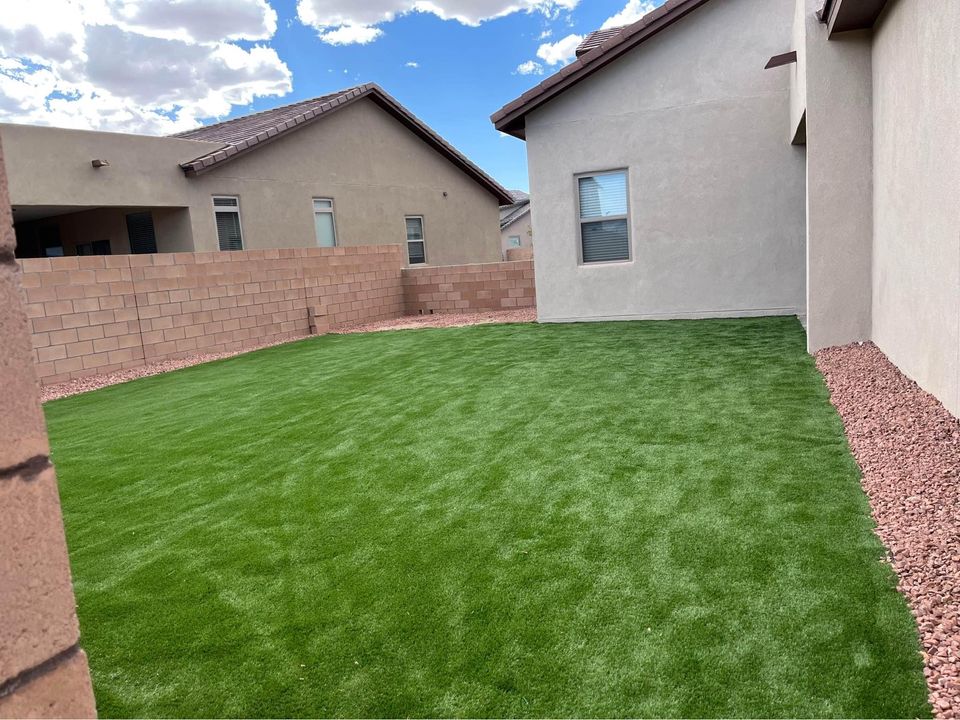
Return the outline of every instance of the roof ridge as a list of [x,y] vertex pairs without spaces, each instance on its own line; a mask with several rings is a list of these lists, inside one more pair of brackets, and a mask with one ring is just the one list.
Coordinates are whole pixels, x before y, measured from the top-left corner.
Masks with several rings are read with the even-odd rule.
[[[366,83],[339,92],[233,119],[246,122],[236,126],[230,125],[231,121],[205,127],[221,129],[210,142],[218,142],[220,146],[180,165],[188,176],[198,175],[234,158],[323,117],[362,98],[369,97],[384,110],[405,125],[425,142],[443,155],[496,197],[499,203],[510,202],[511,197],[506,189],[375,83]],[[257,121],[249,122],[260,115],[268,116]]]
[[371,83],[364,83],[323,95],[305,99],[231,118],[219,122],[206,125],[202,125],[170,135],[169,137],[181,137],[202,130],[230,125],[266,114],[285,110],[302,105],[329,102],[332,98],[340,97],[350,92],[366,88]]
[[595,47],[599,47],[603,42],[615,36],[630,26],[628,24],[606,28],[602,28],[589,32],[580,43],[575,50],[575,56],[579,57]]

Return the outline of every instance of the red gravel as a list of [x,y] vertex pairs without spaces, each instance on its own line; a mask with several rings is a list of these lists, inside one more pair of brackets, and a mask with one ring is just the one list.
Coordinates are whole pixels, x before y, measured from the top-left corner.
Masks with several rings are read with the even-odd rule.
[[878,534],[890,552],[892,564],[899,577],[898,589],[905,595],[917,620],[924,652],[925,672],[933,707],[938,718],[960,718],[960,501],[960,423],[933,397],[903,375],[873,343],[865,344],[825,349],[815,354],[817,365],[827,381],[832,401],[842,417],[850,444],[863,473],[863,486],[870,499]]
[[449,313],[426,315],[405,316],[397,319],[367,323],[360,323],[343,326],[332,332],[344,334],[362,332],[372,332],[405,329],[457,327],[482,324],[536,322],[536,308],[525,308],[515,310],[462,313]]
[[[131,369],[76,379],[62,383],[41,387],[41,398],[44,402],[94,390],[140,378],[163,373],[301,339],[307,336],[291,335],[280,339],[229,352],[196,354],[182,359],[163,361]],[[341,334],[427,327],[455,327],[478,324],[532,322],[536,320],[536,312],[533,308],[520,310],[414,316],[407,316],[391,320],[369,323],[361,323],[345,326],[334,331]]]

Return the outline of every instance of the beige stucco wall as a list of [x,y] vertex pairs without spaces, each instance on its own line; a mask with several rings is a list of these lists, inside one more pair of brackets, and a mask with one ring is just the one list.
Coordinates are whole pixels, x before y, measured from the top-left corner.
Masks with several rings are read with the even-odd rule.
[[198,204],[194,209],[194,235],[197,251],[217,248],[210,196],[217,194],[239,195],[242,227],[251,247],[283,247],[315,244],[312,198],[333,198],[338,243],[345,246],[405,243],[405,215],[423,215],[427,262],[432,265],[499,261],[499,208],[497,199],[372,102],[363,99],[291,135],[194,179]]
[[533,244],[531,213],[528,212],[525,216],[503,229],[500,234],[501,238],[501,252],[505,260],[506,252],[510,248],[509,239],[513,236],[519,236],[521,245],[518,247],[527,248],[531,248]]
[[825,347],[869,339],[871,328],[871,262],[873,189],[872,156],[871,38],[868,31],[845,33],[828,40],[826,27],[815,16],[812,5],[808,2],[805,43],[807,195],[807,348],[812,352]]
[[[783,140],[790,113],[789,73],[763,70],[767,59],[790,48],[794,0],[729,0],[709,3],[527,117],[527,144],[532,196],[536,197],[533,224],[538,312],[542,321],[794,314],[804,305],[804,152]],[[628,167],[633,261],[625,263],[579,266],[575,174]]]
[[[85,217],[98,223],[91,228],[102,234],[101,222],[123,223],[122,215],[142,206],[155,208],[154,219],[160,251],[218,249],[211,196],[218,194],[239,195],[245,249],[315,246],[312,197],[334,198],[338,243],[345,246],[405,243],[404,215],[423,215],[428,264],[438,265],[500,260],[498,200],[370,100],[364,99],[210,172],[187,179],[178,165],[217,148],[218,144],[175,139],[0,124],[0,137],[8,149],[11,195],[13,206],[75,206],[80,210],[111,205],[114,209]],[[95,169],[89,164],[94,157],[110,161],[110,167]]]
[[960,4],[955,0],[892,0],[875,31],[872,56],[874,173],[873,223],[873,339],[892,361],[928,391],[936,395],[953,414],[960,416],[960,215],[960,135],[956,126],[960,115],[960,46],[956,36],[960,23]]

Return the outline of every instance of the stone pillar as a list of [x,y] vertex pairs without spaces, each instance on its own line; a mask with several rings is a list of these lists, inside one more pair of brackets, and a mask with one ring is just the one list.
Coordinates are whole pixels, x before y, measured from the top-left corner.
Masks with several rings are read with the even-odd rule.
[[19,279],[19,270],[14,258],[15,241],[2,154],[0,148],[0,717],[95,717],[95,707],[86,656],[79,646],[79,631],[55,473],[49,458],[49,449]]

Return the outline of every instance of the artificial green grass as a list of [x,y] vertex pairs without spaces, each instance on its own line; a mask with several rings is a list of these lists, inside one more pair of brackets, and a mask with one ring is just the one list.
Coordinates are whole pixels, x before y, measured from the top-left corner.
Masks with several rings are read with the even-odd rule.
[[510,325],[320,337],[50,403],[46,408],[60,482],[82,629],[101,716],[818,716],[905,717],[929,715],[916,630],[873,529],[858,472],[796,319],[773,319],[562,325]]

